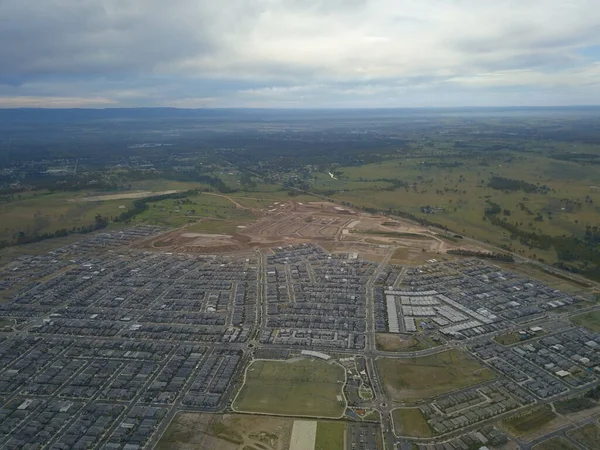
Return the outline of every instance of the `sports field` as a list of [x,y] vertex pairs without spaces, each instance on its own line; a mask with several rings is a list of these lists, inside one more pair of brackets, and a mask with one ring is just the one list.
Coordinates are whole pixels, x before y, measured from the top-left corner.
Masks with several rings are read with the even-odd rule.
[[344,400],[339,401],[337,396],[342,396],[342,390],[345,379],[345,373],[342,367],[321,361],[306,359],[297,359],[285,361],[274,361],[258,360],[253,362],[247,369],[245,382],[233,405],[236,410],[247,412],[255,412],[288,415],[324,417],[337,418],[342,416],[346,406]]
[[380,358],[376,360],[376,366],[386,391],[392,400],[399,402],[413,402],[437,396],[448,392],[484,382],[495,378],[495,374],[489,369],[483,366],[462,352],[453,350],[423,357],[406,359]]

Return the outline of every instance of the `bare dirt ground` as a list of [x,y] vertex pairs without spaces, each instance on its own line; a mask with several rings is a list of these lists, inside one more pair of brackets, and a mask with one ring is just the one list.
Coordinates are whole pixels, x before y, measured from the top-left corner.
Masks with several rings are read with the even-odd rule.
[[314,450],[317,430],[317,421],[295,420],[293,427],[290,445],[290,450]]
[[157,450],[285,450],[290,449],[290,441],[294,420],[286,418],[249,415],[235,415],[227,414],[223,415],[200,413],[183,413],[176,416],[156,447]]
[[304,203],[289,201],[274,203],[261,210],[253,211],[261,218],[256,221],[238,228],[234,234],[200,234],[190,233],[186,226],[146,241],[140,246],[165,251],[204,253],[226,253],[248,251],[253,249],[305,243],[319,243],[331,251],[357,253],[362,258],[376,262],[381,261],[390,245],[407,251],[405,255],[400,254],[391,262],[400,263],[411,261],[421,263],[438,255],[445,253],[447,249],[456,247],[438,237],[426,228],[399,220],[391,221],[385,217],[362,214],[335,204],[326,202],[314,202]]
[[104,195],[87,197],[69,199],[68,202],[91,202],[106,201],[124,199],[136,199],[146,197],[162,195],[173,194],[179,192],[176,190],[167,190],[169,191],[153,192],[147,191],[129,192],[125,193]]

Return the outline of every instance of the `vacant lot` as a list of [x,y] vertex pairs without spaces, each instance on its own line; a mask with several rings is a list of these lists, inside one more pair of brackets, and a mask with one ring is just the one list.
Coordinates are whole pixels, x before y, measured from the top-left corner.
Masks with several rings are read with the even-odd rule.
[[591,330],[595,332],[600,332],[600,311],[595,311],[583,314],[571,318],[572,321],[578,325],[582,326]]
[[[565,439],[561,437],[556,437],[545,441],[533,447],[534,450],[578,450],[576,446],[575,446]],[[591,450],[598,447],[590,447]]]
[[343,368],[339,366],[320,361],[305,359],[284,361],[254,361],[248,368],[246,374],[246,381],[234,403],[236,409],[242,411],[292,415],[327,417],[337,418],[342,416],[345,408],[345,403],[339,401],[336,396],[341,396],[345,375]]
[[422,438],[431,437],[433,433],[422,412],[419,408],[400,408],[392,411],[392,416],[394,424],[395,433],[399,436],[422,437]]
[[521,341],[522,340],[519,333],[517,332],[511,332],[503,334],[502,334],[495,337],[494,340],[503,345],[511,345]]
[[376,365],[388,395],[396,402],[412,402],[433,397],[458,389],[490,380],[496,377],[494,373],[460,351],[453,350],[418,358],[404,359],[381,358],[376,360]]
[[292,431],[290,446],[290,450],[314,450],[317,430],[317,421],[295,420]]
[[156,446],[156,450],[288,450],[293,423],[293,419],[273,417],[244,415],[189,413],[181,413],[175,417]]
[[343,422],[337,422],[319,421],[317,427],[316,441],[315,443],[314,450],[344,450],[344,436],[346,428],[346,424]]
[[502,421],[503,426],[512,434],[517,437],[533,433],[543,427],[557,417],[548,404],[543,406],[529,411],[529,412],[518,414]]
[[582,445],[589,450],[593,450],[599,447],[600,441],[600,427],[595,424],[589,424],[568,432],[569,437],[573,439]]
[[376,336],[377,349],[389,352],[410,352],[429,348],[437,346],[441,344],[441,342],[436,342],[427,336],[418,336],[383,333],[378,333]]
[[585,396],[578,397],[554,402],[554,406],[556,411],[560,414],[568,414],[577,412],[596,407],[598,404],[594,400],[590,398]]

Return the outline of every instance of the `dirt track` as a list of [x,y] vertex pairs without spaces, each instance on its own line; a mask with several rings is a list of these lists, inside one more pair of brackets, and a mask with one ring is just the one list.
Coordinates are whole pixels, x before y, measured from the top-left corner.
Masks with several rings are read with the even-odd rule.
[[146,191],[132,192],[117,194],[110,194],[106,195],[96,196],[78,198],[74,198],[67,200],[70,202],[92,202],[105,201],[125,199],[135,199],[154,196],[172,194],[180,192],[176,190],[170,190],[168,191],[154,192]]

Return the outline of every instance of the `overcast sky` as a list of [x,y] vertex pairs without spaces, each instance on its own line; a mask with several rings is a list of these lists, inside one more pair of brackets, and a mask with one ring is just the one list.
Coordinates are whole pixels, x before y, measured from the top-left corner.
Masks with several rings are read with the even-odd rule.
[[49,107],[115,107],[128,106],[224,107],[370,107],[544,105],[600,104],[600,3],[592,0],[0,0],[0,107],[38,106]]

